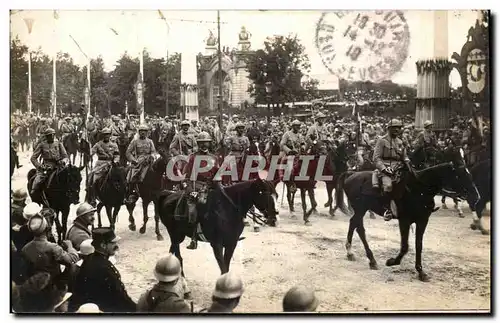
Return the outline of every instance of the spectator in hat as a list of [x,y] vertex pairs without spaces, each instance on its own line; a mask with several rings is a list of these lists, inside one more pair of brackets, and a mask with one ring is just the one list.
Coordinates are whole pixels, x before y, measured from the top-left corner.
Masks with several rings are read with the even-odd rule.
[[73,294],[68,293],[66,289],[58,289],[51,281],[51,275],[46,272],[39,272],[31,277],[20,286],[16,286],[18,301],[14,303],[17,308],[13,309],[18,313],[66,312],[67,308],[66,304],[68,300]]
[[239,302],[244,290],[242,281],[240,277],[232,272],[229,272],[222,275],[217,279],[216,284],[214,291],[212,295],[212,303],[209,309],[202,310],[202,312],[215,313],[232,313],[234,309],[238,306]]
[[283,312],[315,312],[319,304],[319,301],[312,290],[303,287],[295,286],[290,289],[285,295],[283,301]]
[[156,264],[154,271],[154,275],[158,281],[152,288],[141,296],[138,302],[137,308],[137,312],[177,313],[190,313],[191,311],[190,307],[184,300],[182,291],[179,291],[178,284],[181,278],[181,266],[180,262],[173,254],[169,254],[169,256],[159,259]]
[[27,224],[28,220],[34,215],[39,213],[41,211],[41,207],[36,203],[31,203],[23,207],[21,211],[17,210],[12,212],[12,219],[11,238],[15,245],[17,250],[21,251],[23,247],[35,237],[29,230]]
[[22,252],[27,261],[31,269],[31,275],[40,272],[49,272],[52,280],[60,283],[59,287],[64,285],[67,277],[61,274],[61,270],[60,265],[64,265],[68,269],[77,262],[79,258],[77,253],[70,241],[66,240],[62,242],[63,247],[48,241],[47,234],[50,227],[46,219],[41,214],[37,213],[30,218],[28,222],[29,231],[34,235],[34,239],[28,243],[23,247]]
[[88,303],[81,305],[76,312],[77,313],[83,313],[92,314],[99,313],[103,313],[96,304],[92,303]]
[[66,236],[68,240],[70,240],[76,250],[80,250],[80,244],[85,240],[91,239],[91,227],[94,222],[96,209],[93,206],[86,202],[83,202],[77,209],[76,214],[76,218],[73,223],[73,224],[69,229]]
[[105,312],[136,312],[136,305],[129,296],[121,280],[121,276],[113,264],[109,261],[109,257],[114,255],[118,248],[117,242],[120,240],[111,228],[107,227],[96,228],[92,232],[92,244],[96,250],[83,263],[77,276],[74,288],[74,296],[70,304],[70,310],[74,310],[83,304],[88,303],[93,303],[97,305]]

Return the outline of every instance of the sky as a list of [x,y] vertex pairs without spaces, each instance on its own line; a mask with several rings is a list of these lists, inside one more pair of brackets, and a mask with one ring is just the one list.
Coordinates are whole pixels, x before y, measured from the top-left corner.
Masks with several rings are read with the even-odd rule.
[[[27,10],[11,14],[11,37],[19,37],[22,42],[34,49],[41,47],[43,51],[50,55],[57,51],[68,52],[77,64],[82,66],[86,64],[86,59],[75,44],[70,35],[78,42],[85,54],[93,58],[99,55],[103,57],[106,69],[110,71],[121,55],[126,51],[132,56],[137,57],[141,47],[145,47],[153,57],[165,57],[167,52],[204,53],[205,42],[210,30],[217,36],[217,11],[162,11],[169,27],[160,17],[157,10],[122,11],[118,10],[62,10],[57,12],[59,17],[56,21],[52,10]],[[296,34],[305,47],[311,63],[311,75],[320,75],[327,79],[330,74],[323,64],[314,44],[314,39],[316,24],[321,15],[322,11],[221,11],[221,46],[237,47],[238,35],[243,25],[251,35],[252,49],[261,48],[266,36]],[[392,81],[401,84],[415,84],[417,79],[415,62],[420,59],[432,57],[434,50],[434,34],[433,11],[415,11],[403,11],[409,27],[410,37],[409,56],[400,71],[393,76]],[[447,12],[448,22],[448,52],[450,58],[454,51],[459,52],[465,42],[469,28],[474,25],[477,15],[474,11],[454,11]],[[455,70],[450,78],[453,88],[460,85],[458,74]],[[28,32],[24,18],[29,18],[34,20],[31,36]],[[117,31],[118,36],[110,29]]]

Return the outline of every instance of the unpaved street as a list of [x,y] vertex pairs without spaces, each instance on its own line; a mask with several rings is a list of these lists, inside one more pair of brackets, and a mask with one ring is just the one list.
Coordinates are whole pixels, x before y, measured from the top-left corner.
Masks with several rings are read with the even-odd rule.
[[[323,183],[319,183],[316,192],[320,214],[312,215],[312,227],[304,226],[299,213],[297,219],[291,220],[286,208],[281,208],[280,215],[281,221],[277,228],[264,227],[257,234],[248,226],[243,234],[246,238],[236,249],[231,268],[242,275],[246,289],[237,312],[281,312],[281,301],[284,294],[292,285],[301,284],[314,287],[321,302],[318,311],[414,310],[469,310],[490,310],[490,237],[469,229],[470,211],[464,207],[466,218],[459,218],[452,208],[452,201],[448,199],[449,210],[440,210],[431,217],[424,239],[423,267],[431,276],[431,282],[423,283],[418,280],[414,268],[414,232],[410,233],[410,250],[400,266],[390,268],[385,266],[385,260],[396,255],[399,249],[399,232],[396,221],[386,223],[380,216],[375,219],[365,218],[367,237],[379,265],[380,270],[370,270],[363,246],[355,232],[353,245],[356,261],[351,262],[346,259],[345,244],[349,218],[339,212],[333,219],[322,206],[326,201],[326,191]],[[160,227],[166,241],[155,241],[153,211],[152,204],[149,209],[149,220],[146,234],[128,231],[127,210],[122,206],[117,225],[117,234],[122,238],[116,266],[129,293],[135,300],[155,282],[153,271],[156,260],[168,253],[170,241],[165,227]],[[208,244],[200,243],[198,249],[193,251],[186,249],[189,238],[181,246],[188,283],[192,291],[196,307],[209,305],[212,290],[219,273],[211,248]],[[25,166],[15,173],[12,182],[13,189],[26,185],[26,175],[31,166],[27,153],[20,153],[20,163]],[[142,208],[139,202],[135,210],[135,217],[138,229],[142,223]],[[300,195],[296,194],[296,210],[300,210]],[[76,206],[72,206],[69,224],[74,217]],[[85,194],[82,181],[81,202]],[[108,223],[103,211],[104,224]],[[489,216],[485,220],[489,229]],[[282,192],[280,183],[278,193]]]

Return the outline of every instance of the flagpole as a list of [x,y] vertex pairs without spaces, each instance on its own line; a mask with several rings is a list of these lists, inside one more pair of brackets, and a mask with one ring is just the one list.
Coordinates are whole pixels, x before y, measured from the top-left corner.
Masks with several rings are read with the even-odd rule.
[[[57,45],[56,46],[53,58],[53,91],[52,95],[53,103],[52,101],[53,107],[53,112],[52,116],[56,118],[57,110],[57,84],[56,67],[57,55],[58,49],[57,51],[58,47]],[[57,37],[56,25],[56,21],[58,17],[56,11],[54,11],[54,21],[53,32],[55,43],[57,44],[58,40]]]
[[[28,96],[28,103],[27,101],[28,108],[28,112],[31,113],[32,111],[32,82],[31,61],[32,58],[31,53],[31,48],[32,47],[28,46]],[[24,20],[26,25],[28,29],[29,38],[30,46],[31,44],[31,36],[34,20],[30,18],[25,18]]]

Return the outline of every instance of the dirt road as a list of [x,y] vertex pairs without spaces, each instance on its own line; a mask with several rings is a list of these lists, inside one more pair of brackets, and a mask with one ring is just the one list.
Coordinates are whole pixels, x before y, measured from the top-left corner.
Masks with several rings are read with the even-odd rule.
[[[452,201],[448,201],[449,210],[440,210],[431,217],[424,240],[423,267],[431,277],[431,282],[423,283],[418,280],[414,268],[414,233],[410,233],[410,250],[400,266],[390,268],[385,266],[385,260],[398,254],[400,242],[397,221],[385,222],[380,216],[375,219],[365,218],[367,238],[379,264],[380,270],[370,270],[361,242],[355,233],[353,248],[357,260],[352,262],[347,260],[344,246],[348,227],[348,217],[339,212],[334,218],[330,217],[326,209],[321,207],[326,201],[326,192],[323,183],[319,183],[316,191],[320,214],[312,215],[312,227],[303,226],[300,213],[297,220],[291,219],[286,208],[281,208],[280,215],[281,221],[277,228],[264,227],[257,234],[248,226],[243,234],[246,238],[236,249],[231,269],[242,275],[246,289],[237,312],[280,312],[283,294],[293,285],[300,284],[314,287],[321,302],[318,310],[327,312],[350,311],[417,310],[490,310],[490,237],[469,229],[470,211],[464,208],[466,218],[458,218],[452,207]],[[135,300],[154,283],[153,269],[157,259],[167,254],[169,249],[168,233],[162,225],[161,229],[166,241],[156,241],[154,233],[153,207],[149,208],[149,220],[145,234],[129,231],[126,208],[120,211],[117,227],[117,234],[122,237],[116,266],[130,295]],[[197,306],[208,306],[219,271],[210,246],[201,242],[195,251],[186,249],[188,238],[181,246],[186,276]],[[15,173],[12,182],[12,189],[26,186],[26,175],[31,166],[26,153],[20,153],[22,168]],[[142,224],[142,208],[139,202],[135,210],[136,223],[138,227]],[[72,206],[69,223],[74,219],[76,206]],[[296,196],[296,210],[300,210],[300,197]],[[486,226],[489,229],[489,218],[485,218]],[[82,202],[84,193],[82,182]],[[281,184],[277,190],[281,194]]]

